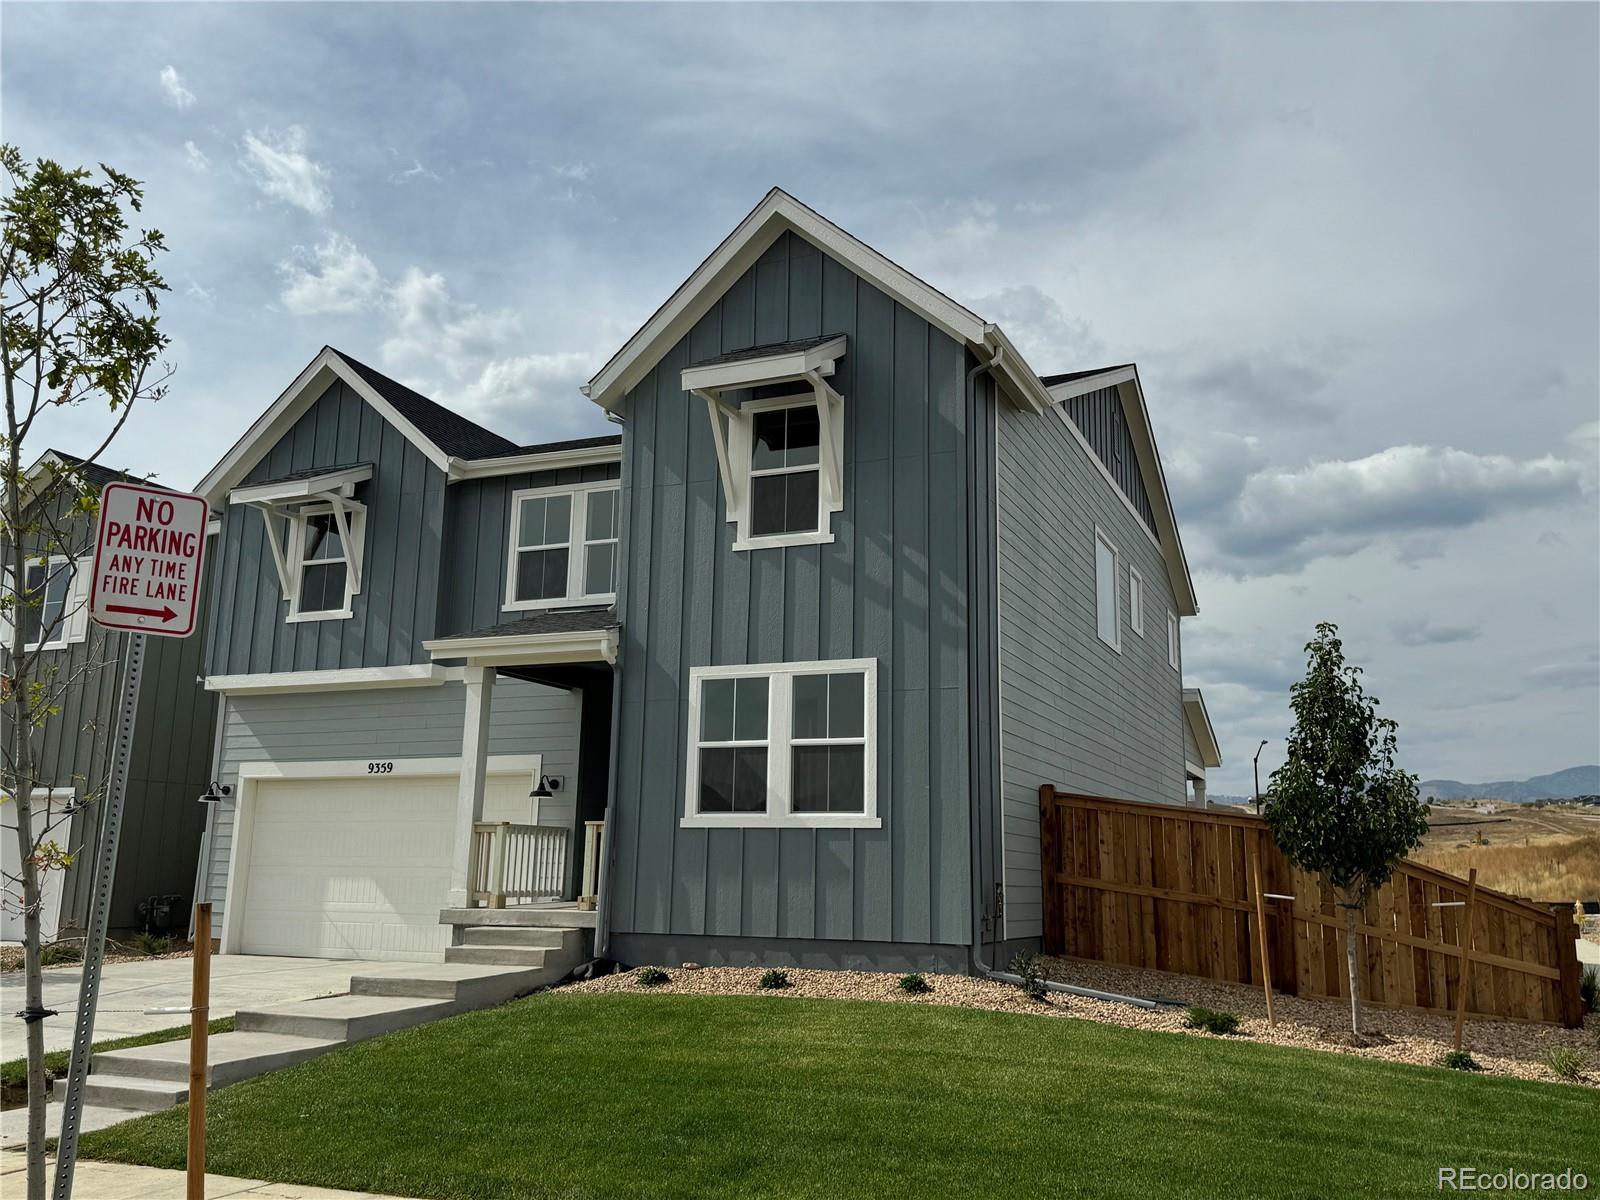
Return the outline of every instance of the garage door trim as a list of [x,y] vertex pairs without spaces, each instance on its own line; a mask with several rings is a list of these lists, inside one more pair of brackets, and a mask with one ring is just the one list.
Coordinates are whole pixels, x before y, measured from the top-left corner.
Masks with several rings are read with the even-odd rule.
[[[336,780],[359,778],[460,778],[460,757],[434,757],[287,762],[259,761],[240,763],[238,770],[233,835],[230,846],[220,951],[225,954],[241,952],[253,828],[256,814],[258,784],[279,781]],[[526,775],[531,781],[542,768],[542,754],[488,756],[486,772],[487,776]]]

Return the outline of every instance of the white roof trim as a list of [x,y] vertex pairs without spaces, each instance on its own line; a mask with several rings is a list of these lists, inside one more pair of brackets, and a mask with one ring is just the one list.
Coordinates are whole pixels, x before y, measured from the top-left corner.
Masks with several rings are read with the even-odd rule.
[[813,372],[820,376],[830,376],[834,373],[836,360],[846,354],[847,338],[842,334],[812,348],[684,368],[681,374],[682,390],[715,392],[767,383],[801,379]]
[[1220,748],[1199,688],[1184,688],[1182,694],[1185,715],[1206,767],[1220,767],[1222,763]]
[[335,378],[342,380],[442,471],[448,472],[451,459],[371,387],[330,347],[324,347],[271,406],[256,420],[212,470],[198,484],[195,490],[214,506],[253,468]]
[[422,646],[436,659],[465,659],[469,666],[552,665],[591,662],[615,663],[618,649],[618,632],[615,628],[584,631],[441,638],[423,641]]
[[1049,387],[1046,392],[1055,404],[1110,386],[1116,387],[1129,428],[1141,472],[1146,484],[1156,525],[1157,540],[1162,552],[1180,616],[1195,616],[1198,612],[1196,594],[1178,529],[1175,514],[1136,366],[1126,366]]
[[505,475],[554,470],[620,462],[623,453],[619,444],[478,459],[450,458],[448,470],[449,482]]
[[460,672],[434,664],[418,664],[405,666],[208,676],[205,680],[205,690],[236,695],[307,692],[439,685],[460,678]]
[[353,467],[333,469],[313,476],[236,488],[229,495],[229,504],[263,504],[309,498],[330,493],[346,494],[355,484],[371,478],[373,471],[371,463]]

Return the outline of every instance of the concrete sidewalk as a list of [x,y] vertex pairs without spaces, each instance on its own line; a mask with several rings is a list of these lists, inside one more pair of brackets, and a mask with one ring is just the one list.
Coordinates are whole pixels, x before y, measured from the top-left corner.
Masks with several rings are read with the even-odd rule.
[[[254,1009],[348,992],[352,974],[398,976],[416,972],[416,963],[320,959],[243,955],[219,955],[212,957],[210,1017],[227,1017],[242,1008]],[[192,960],[186,957],[112,963],[104,967],[94,1033],[96,1042],[184,1025],[188,1018],[181,1014],[146,1015],[147,1008],[185,1008],[191,1003]],[[75,966],[44,970],[44,1005],[60,1014],[44,1022],[46,1050],[70,1048],[82,970]],[[11,1015],[23,1008],[24,980],[20,970],[0,976],[0,1058],[20,1057],[23,1052],[23,1026]]]
[[[181,1171],[119,1164],[79,1161],[74,1172],[74,1195],[85,1200],[182,1200],[186,1193],[186,1175]],[[205,1194],[209,1200],[238,1197],[258,1198],[262,1200],[398,1200],[402,1198],[207,1174]],[[23,1155],[9,1152],[0,1157],[0,1193],[9,1198],[25,1193]],[[52,1158],[49,1177],[53,1186],[54,1162]]]

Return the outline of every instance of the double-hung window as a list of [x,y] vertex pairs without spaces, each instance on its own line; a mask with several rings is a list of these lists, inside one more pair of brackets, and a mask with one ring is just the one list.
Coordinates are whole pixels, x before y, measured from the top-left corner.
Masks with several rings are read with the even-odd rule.
[[752,414],[752,440],[750,470],[750,511],[747,533],[750,538],[814,532],[819,528],[819,442],[820,422],[814,401],[808,396],[789,406],[762,409]]
[[1120,651],[1120,630],[1118,610],[1117,550],[1098,527],[1095,532],[1095,604],[1097,633],[1101,641],[1113,649]]
[[53,555],[32,560],[27,563],[23,602],[17,605],[17,622],[21,630],[25,650],[56,649],[68,645],[71,620],[69,605],[73,598],[74,562],[66,556]]
[[690,679],[690,720],[684,825],[704,827],[729,826],[876,827],[876,659],[825,662],[693,668]]
[[256,509],[263,520],[266,540],[277,572],[283,599],[289,603],[288,622],[350,619],[355,597],[362,591],[366,506],[354,497],[358,489],[373,477],[374,467],[369,462],[328,468],[235,488],[230,494],[229,503]]
[[513,493],[506,603],[506,610],[538,609],[573,604],[607,603],[615,599],[619,551],[620,501],[618,485],[615,480],[593,485],[530,489]]

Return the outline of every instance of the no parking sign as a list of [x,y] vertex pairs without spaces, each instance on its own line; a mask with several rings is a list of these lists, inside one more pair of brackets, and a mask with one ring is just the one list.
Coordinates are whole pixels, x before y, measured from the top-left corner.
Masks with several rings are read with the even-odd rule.
[[90,618],[103,627],[171,637],[187,637],[195,630],[209,506],[202,497],[133,483],[115,482],[107,485],[102,493],[90,595]]

